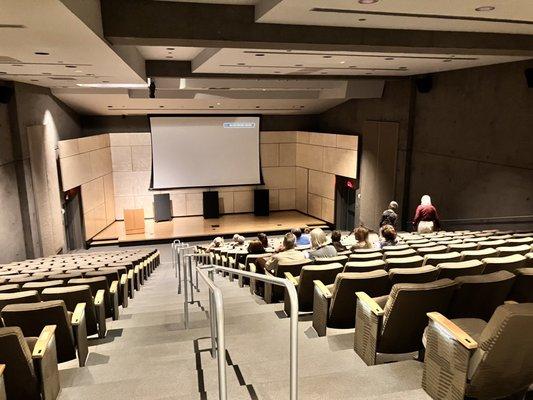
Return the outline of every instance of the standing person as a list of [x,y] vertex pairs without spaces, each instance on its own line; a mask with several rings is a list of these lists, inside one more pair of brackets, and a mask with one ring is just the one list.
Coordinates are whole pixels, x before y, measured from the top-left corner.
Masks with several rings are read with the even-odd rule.
[[369,249],[373,248],[373,246],[369,239],[369,233],[370,233],[369,229],[363,226],[360,226],[354,230],[354,234],[356,242],[350,249],[352,251],[359,249]]
[[326,233],[320,228],[315,228],[310,232],[312,250],[309,251],[309,257],[312,261],[317,258],[326,258],[333,257],[337,256],[337,251],[333,245],[326,243],[328,242]]
[[398,216],[397,213],[398,207],[398,203],[395,201],[391,201],[389,204],[388,209],[385,210],[382,214],[382,216],[379,225],[381,229],[384,225],[390,225],[396,228],[396,224]]
[[342,236],[340,231],[336,230],[331,233],[331,238],[332,244],[338,252],[343,252],[347,250],[346,246],[344,246],[341,242],[341,240]]
[[440,222],[438,214],[436,208],[432,204],[431,199],[429,195],[424,195],[421,199],[421,204],[417,207],[414,218],[413,223],[413,228],[419,233],[430,233],[436,230],[440,229]]

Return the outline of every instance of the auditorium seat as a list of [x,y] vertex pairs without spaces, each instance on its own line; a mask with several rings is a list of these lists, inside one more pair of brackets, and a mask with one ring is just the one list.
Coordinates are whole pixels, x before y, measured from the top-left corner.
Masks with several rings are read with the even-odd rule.
[[454,279],[459,276],[465,276],[482,274],[484,267],[483,263],[479,260],[468,260],[470,261],[449,262],[437,264],[437,268],[439,268],[439,279],[447,278],[450,279]]
[[[299,276],[295,277],[289,272],[285,272],[285,277],[294,284],[297,290],[298,296],[299,311],[304,312],[313,311],[313,303],[314,281],[317,280],[326,285],[332,284],[335,280],[336,276],[343,271],[344,266],[340,263],[330,263],[332,264],[316,265],[307,265],[302,268]],[[285,311],[287,315],[290,315],[290,301],[289,296],[285,292]]]
[[339,263],[343,265],[345,265],[348,260],[348,256],[344,255],[337,255],[339,256],[332,257],[320,258],[316,258],[313,260],[313,264],[318,265],[325,265],[333,263]]
[[437,265],[441,263],[448,262],[455,262],[460,260],[461,254],[457,252],[445,252],[441,253],[431,253],[424,255],[424,260],[423,265]]
[[119,313],[118,290],[117,286],[110,287],[106,278],[102,276],[96,276],[98,277],[72,279],[68,281],[68,286],[88,285],[91,289],[91,292],[94,298],[99,290],[104,290],[105,294],[104,301],[106,312],[106,318],[112,317],[116,321],[119,317]]
[[39,294],[36,290],[27,290],[27,291],[7,293],[0,293],[0,311],[6,306],[12,304],[33,303],[41,301]]
[[506,270],[512,272],[515,270],[526,266],[526,257],[518,254],[502,257],[494,257],[484,258],[482,261],[484,265],[484,274],[486,274],[502,270]]
[[372,248],[368,249],[356,249],[352,252],[355,254],[373,253],[380,252],[380,249],[376,248]]
[[497,249],[495,248],[503,246],[507,243],[506,242],[505,240],[486,240],[488,241],[483,241],[479,243],[478,244],[478,250],[484,250],[482,249],[492,248]]
[[395,354],[419,351],[422,347],[422,336],[427,323],[427,313],[433,311],[444,313],[448,309],[456,284],[453,280],[443,279],[429,283],[401,284],[394,285],[389,296],[375,300],[369,294],[362,291],[357,292],[357,304],[354,349],[367,365],[376,365],[376,353],[388,353]]
[[367,261],[376,260],[382,260],[384,255],[380,252],[374,251],[376,252],[366,253],[355,253],[350,255],[349,258],[349,262]]
[[22,289],[20,290],[36,290],[40,293],[45,289],[50,287],[54,287],[63,286],[64,282],[63,280],[47,280],[49,281],[41,282],[29,282],[22,285]]
[[[251,265],[255,263],[258,258],[268,258],[272,255],[269,253],[265,253],[261,254],[248,254],[245,259],[244,263],[239,265],[239,268],[244,270],[247,271],[251,271],[250,266]],[[242,287],[246,284],[250,283],[250,289],[253,294],[254,288],[252,288],[252,283],[250,279],[242,276],[239,276],[238,283],[239,281],[239,286]]]
[[103,276],[107,279],[110,288],[115,287],[115,285],[118,290],[118,304],[123,307],[127,307],[128,303],[128,288],[126,271],[126,267],[103,267],[96,271],[85,274],[87,278]]
[[66,307],[69,312],[74,312],[78,304],[85,303],[85,313],[87,332],[88,337],[97,333],[100,338],[105,338],[106,330],[105,303],[104,305],[105,290],[99,290],[93,298],[90,286],[86,285],[79,285],[57,288],[46,288],[41,294],[42,301],[61,300],[64,302]]
[[532,302],[522,304],[506,304],[498,307],[488,323],[478,319],[464,319],[450,320],[437,312],[429,312],[429,325],[427,329],[426,349],[422,382],[423,389],[434,399],[461,399],[465,398],[486,399],[501,399],[516,395],[516,399],[522,398],[533,380],[533,306]]
[[492,257],[497,257],[499,253],[496,249],[492,248],[484,248],[486,249],[478,250],[466,250],[461,252],[461,261],[476,260],[482,260],[483,258]]
[[382,296],[389,293],[390,287],[390,282],[387,272],[383,270],[376,270],[376,271],[357,273],[342,273],[338,274],[333,284],[327,286],[319,281],[314,281],[313,318],[313,327],[319,336],[325,336],[327,327],[345,329],[354,327],[355,323],[355,305],[354,292],[361,291],[367,292],[369,296],[376,297]]
[[497,307],[504,303],[508,297],[516,278],[514,274],[508,271],[500,271],[489,274],[470,276],[461,276],[454,279],[457,284],[449,309],[445,314],[448,318],[476,318],[488,321]]
[[433,254],[446,253],[448,249],[447,246],[443,245],[434,245],[436,246],[418,248],[417,250],[416,250],[419,255],[424,256],[428,254]]
[[508,297],[509,299],[520,303],[526,303],[528,302],[533,303],[533,268],[519,268],[514,271],[516,279],[510,293]]
[[[298,276],[304,266],[312,263],[312,261],[308,259],[303,259],[305,260],[301,260],[283,263],[278,263],[276,269],[272,272],[265,270],[266,275],[274,276],[280,278],[284,278],[286,271],[290,273],[294,276]],[[264,287],[264,299],[266,303],[272,303],[283,299],[284,289],[283,287],[271,284],[272,283],[265,282]]]
[[363,261],[349,261],[345,266],[343,272],[367,272],[377,270],[386,270],[386,262],[380,259],[379,260]]
[[16,293],[20,291],[20,285],[16,284],[7,284],[3,285],[0,285],[0,294],[7,293]]
[[499,252],[499,257],[503,257],[515,254],[518,254],[525,255],[531,251],[531,247],[526,244],[522,244],[524,245],[504,246],[496,248]]
[[415,256],[396,258],[387,259],[386,262],[387,270],[394,268],[408,268],[421,267],[423,263],[424,259],[419,255],[415,255]]
[[7,399],[12,400],[54,400],[58,397],[60,390],[60,384],[56,351],[55,326],[46,326],[34,337],[25,337],[19,327],[0,328],[0,359],[6,366],[3,376],[6,391]]
[[529,267],[533,267],[533,252],[531,252],[525,255],[526,259],[526,266]]
[[424,243],[410,244],[410,247],[418,251],[418,249],[425,249],[431,247],[437,247],[438,245],[437,243],[428,241],[427,243]]
[[396,252],[410,249],[409,245],[405,244],[397,244],[399,245],[391,246],[383,246],[381,250],[384,252]]
[[22,274],[16,277],[13,277],[9,279],[9,283],[16,283],[22,285],[25,283],[34,282],[42,282],[46,280],[45,276],[41,274],[36,274],[29,276],[23,276],[27,274]]
[[1,312],[1,316],[6,326],[19,326],[25,336],[38,336],[42,330],[48,325],[55,325],[56,329],[55,333],[57,346],[58,361],[59,363],[76,359],[76,351],[78,354],[78,360],[80,368],[84,366],[88,353],[88,348],[86,324],[85,319],[85,305],[82,303],[78,304],[74,313],[70,316],[63,300],[57,301],[49,301],[36,303],[18,304],[11,304],[4,307]]
[[384,259],[399,258],[404,257],[408,257],[412,256],[417,255],[417,251],[413,249],[404,249],[406,250],[394,251],[385,251],[383,255],[384,255]]
[[391,286],[400,283],[424,283],[431,282],[436,280],[439,273],[439,271],[436,267],[429,265],[424,266],[412,268],[393,268],[388,271],[390,280],[391,282]]
[[448,252],[459,252],[459,253],[466,250],[476,250],[477,248],[477,244],[475,243],[467,243],[462,242],[462,243],[447,244],[448,250]]

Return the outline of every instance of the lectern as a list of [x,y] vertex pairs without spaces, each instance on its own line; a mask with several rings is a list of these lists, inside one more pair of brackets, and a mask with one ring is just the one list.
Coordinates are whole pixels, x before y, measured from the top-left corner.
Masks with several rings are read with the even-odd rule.
[[144,209],[124,209],[124,219],[125,229],[126,235],[135,234],[142,234],[145,232],[144,215]]

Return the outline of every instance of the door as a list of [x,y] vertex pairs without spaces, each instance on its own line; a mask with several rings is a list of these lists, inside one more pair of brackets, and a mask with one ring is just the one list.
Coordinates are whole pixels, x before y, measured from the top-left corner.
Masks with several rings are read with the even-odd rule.
[[68,250],[74,250],[86,248],[83,231],[84,232],[82,221],[81,198],[80,191],[80,187],[76,187],[65,193],[65,201],[64,205],[65,209],[65,225]]
[[336,176],[335,205],[336,209],[335,216],[335,221],[336,229],[344,231],[350,231],[354,229],[356,221],[356,205],[357,183],[355,179],[348,178],[340,176]]

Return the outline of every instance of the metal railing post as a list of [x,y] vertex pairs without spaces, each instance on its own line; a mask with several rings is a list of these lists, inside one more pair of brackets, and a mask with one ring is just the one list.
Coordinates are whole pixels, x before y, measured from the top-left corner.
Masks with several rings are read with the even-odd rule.
[[187,276],[187,268],[184,268],[183,275],[183,279],[184,279],[183,283],[184,293],[184,325],[187,330],[189,327],[189,323],[188,302],[188,297]]

